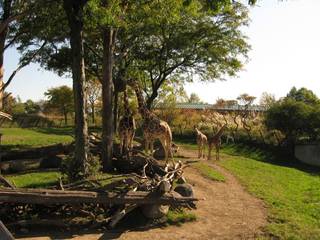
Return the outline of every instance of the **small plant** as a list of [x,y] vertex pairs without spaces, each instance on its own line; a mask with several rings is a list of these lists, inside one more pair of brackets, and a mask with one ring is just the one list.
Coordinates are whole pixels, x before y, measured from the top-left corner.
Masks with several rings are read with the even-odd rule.
[[179,209],[175,209],[177,210],[169,210],[168,214],[167,215],[167,224],[172,225],[176,225],[180,226],[183,223],[188,222],[192,222],[197,220],[196,215],[193,213],[183,211],[185,210]]
[[88,158],[88,160],[86,168],[86,175],[84,175],[81,169],[81,167],[75,159],[74,156],[70,156],[64,160],[62,162],[61,167],[61,171],[62,175],[66,176],[69,181],[73,181],[81,179],[90,177],[91,176],[96,176],[100,174],[100,171],[102,167],[98,157],[95,157],[91,155]]

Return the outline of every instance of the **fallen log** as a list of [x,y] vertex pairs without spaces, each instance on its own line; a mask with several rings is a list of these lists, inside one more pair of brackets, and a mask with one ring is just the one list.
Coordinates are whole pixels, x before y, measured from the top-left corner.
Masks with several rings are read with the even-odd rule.
[[122,204],[155,204],[172,205],[190,203],[198,200],[197,198],[189,197],[184,197],[177,193],[173,192],[167,193],[161,196],[161,197],[153,192],[136,191],[134,192],[131,191],[123,194],[112,193],[108,192],[80,191],[65,191],[59,190],[37,189],[0,189],[0,202],[5,203],[37,204],[47,205],[58,204],[70,204],[70,205],[82,203],[105,204],[121,205]]
[[2,176],[0,174],[0,183],[4,185],[6,187],[13,189],[17,188],[10,182]]
[[10,232],[5,226],[0,219],[0,239],[3,240],[14,240],[14,238]]
[[1,157],[2,162],[14,160],[34,159],[38,159],[43,157],[54,156],[61,154],[63,154],[67,155],[72,152],[73,148],[73,144],[55,144],[57,145],[53,145],[42,147],[37,148],[22,150],[12,150],[4,151],[1,153],[2,157],[2,159]]

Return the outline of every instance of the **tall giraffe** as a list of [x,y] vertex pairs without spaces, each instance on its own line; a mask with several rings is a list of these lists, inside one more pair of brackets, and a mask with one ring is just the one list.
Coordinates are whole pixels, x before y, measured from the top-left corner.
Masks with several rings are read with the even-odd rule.
[[[1,126],[4,120],[7,119],[12,120],[12,116],[6,113],[0,111],[0,126]],[[0,144],[1,146],[2,138],[3,134],[1,132],[0,134]],[[0,159],[1,161],[1,157],[0,155]]]
[[164,150],[166,163],[168,163],[168,156],[173,157],[171,149],[172,143],[172,133],[168,123],[160,119],[151,111],[146,107],[144,99],[142,93],[141,89],[137,82],[133,80],[129,80],[128,83],[135,91],[137,97],[138,103],[139,112],[143,119],[142,129],[145,140],[145,149],[147,153],[151,150],[151,154],[153,154],[154,140],[159,139]]
[[205,158],[205,148],[207,144],[207,136],[205,135],[200,131],[198,129],[195,125],[194,128],[196,132],[196,139],[198,147],[198,158],[202,158],[201,157]]
[[119,127],[120,147],[120,155],[122,155],[123,151],[124,150],[127,154],[131,149],[132,151],[134,137],[136,128],[135,119],[134,121],[133,113],[130,111],[127,93],[127,92],[126,88],[123,95],[124,110],[124,114],[120,120],[119,123]]
[[208,160],[212,159],[211,158],[211,151],[213,147],[214,146],[216,150],[216,160],[219,160],[219,152],[221,144],[221,137],[224,131],[227,126],[227,124],[224,124],[215,135],[208,138]]

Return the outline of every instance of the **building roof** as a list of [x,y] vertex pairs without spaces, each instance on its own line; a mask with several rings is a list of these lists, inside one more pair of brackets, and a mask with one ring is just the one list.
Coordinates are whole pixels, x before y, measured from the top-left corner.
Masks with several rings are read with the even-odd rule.
[[[176,109],[182,109],[199,110],[203,110],[208,109],[220,111],[235,111],[244,110],[245,108],[245,106],[238,105],[226,106],[221,107],[213,104],[195,103],[177,103],[175,106]],[[263,106],[257,105],[252,105],[248,107],[247,110],[254,111],[264,111],[267,109]]]

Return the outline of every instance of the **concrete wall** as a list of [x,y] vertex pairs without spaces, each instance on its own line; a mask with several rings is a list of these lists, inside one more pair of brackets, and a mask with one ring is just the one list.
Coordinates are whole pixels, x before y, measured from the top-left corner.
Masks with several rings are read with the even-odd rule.
[[295,148],[295,157],[302,162],[315,166],[320,166],[320,144],[312,144],[308,145],[296,145]]

